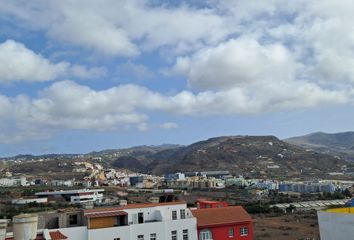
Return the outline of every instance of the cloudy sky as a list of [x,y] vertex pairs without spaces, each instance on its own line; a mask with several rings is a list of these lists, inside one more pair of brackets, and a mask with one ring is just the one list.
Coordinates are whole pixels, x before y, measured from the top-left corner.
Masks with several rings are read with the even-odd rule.
[[272,0],[192,0],[188,1],[130,0],[62,0],[58,1],[36,0],[1,0],[0,5],[0,157],[21,153],[70,153],[147,144],[179,143],[184,144],[214,136],[243,134],[254,135],[272,134],[282,138],[318,131],[332,132],[353,130],[354,74],[354,2],[349,0],[302,0],[294,1]]

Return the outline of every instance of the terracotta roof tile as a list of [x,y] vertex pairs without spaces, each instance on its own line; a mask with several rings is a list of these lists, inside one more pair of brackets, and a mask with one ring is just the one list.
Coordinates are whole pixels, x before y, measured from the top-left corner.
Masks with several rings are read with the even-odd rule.
[[49,232],[50,236],[52,240],[61,240],[68,239],[68,237],[67,237],[58,230],[57,231],[51,232]]
[[197,218],[197,226],[200,227],[207,227],[220,225],[224,225],[238,223],[243,223],[252,221],[252,220],[249,214],[240,206],[233,206],[229,207],[219,208],[214,208],[198,209],[192,210],[192,214]]

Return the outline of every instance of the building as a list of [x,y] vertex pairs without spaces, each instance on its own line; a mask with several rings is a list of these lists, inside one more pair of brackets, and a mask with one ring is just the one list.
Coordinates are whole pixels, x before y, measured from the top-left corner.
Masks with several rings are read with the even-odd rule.
[[74,208],[65,208],[67,209],[62,209],[37,213],[38,217],[38,229],[55,229],[64,228],[79,227],[84,225],[83,215],[82,210]]
[[[54,229],[49,230],[47,229],[37,231],[37,239],[52,239],[49,237],[44,237],[50,233],[60,235],[64,239],[87,240],[107,239],[114,240],[175,240],[179,239],[188,240],[197,240],[197,225],[196,218],[192,215],[185,202],[171,202],[167,203],[153,203],[133,204],[112,208],[102,208],[82,210],[84,221],[82,226]],[[14,233],[7,233],[6,239],[11,240]],[[33,225],[39,225],[31,220],[31,225],[33,230]]]
[[192,210],[192,214],[197,218],[198,240],[202,240],[253,240],[253,227],[252,220],[249,214],[240,206],[231,206],[233,207],[214,208],[210,208],[198,209]]
[[222,240],[226,239],[231,240],[240,239],[249,240],[253,239],[253,233],[252,220],[245,210],[241,207],[223,207],[214,204],[219,202],[206,201],[202,204],[210,204],[216,208],[207,208],[191,210],[187,208],[186,202],[178,202],[152,203],[145,203],[122,205],[117,207],[88,209],[68,209],[61,211],[57,211],[35,214],[25,214],[13,217],[13,232],[6,233],[6,240],[13,240],[16,234],[25,234],[31,237],[25,239],[59,240],[64,239],[87,240],[107,239],[116,240],[211,240]]
[[103,195],[104,189],[80,189],[78,190],[57,191],[47,192],[39,192],[35,194],[37,197],[44,198],[48,198],[48,201],[58,201],[63,200],[69,202],[73,204],[77,204],[96,203],[101,203],[103,200]]
[[279,184],[279,191],[282,192],[293,192],[308,193],[323,192],[327,192],[331,193],[335,192],[336,188],[334,184],[333,183],[321,182],[293,182],[286,182],[288,183],[283,183]]
[[210,201],[202,199],[200,199],[199,201],[198,199],[197,206],[198,209],[211,208],[217,208],[228,207],[228,203],[224,201],[223,202],[217,201]]
[[144,177],[142,176],[131,176],[130,178],[129,176],[129,181],[131,186],[138,186],[139,184],[142,185],[144,180]]
[[47,202],[47,198],[21,198],[17,199],[13,199],[11,200],[11,204],[18,205],[23,205],[31,203],[46,204]]
[[338,208],[319,211],[317,213],[321,240],[346,240],[353,239],[354,233],[354,207],[350,207],[348,208]]
[[324,200],[308,201],[289,203],[280,203],[272,205],[269,206],[272,207],[270,208],[275,207],[284,211],[286,213],[288,209],[292,209],[292,211],[304,211],[319,210],[326,209],[331,206],[335,205],[337,206],[342,205],[342,206],[346,205],[348,201],[345,199],[339,199],[335,200]]

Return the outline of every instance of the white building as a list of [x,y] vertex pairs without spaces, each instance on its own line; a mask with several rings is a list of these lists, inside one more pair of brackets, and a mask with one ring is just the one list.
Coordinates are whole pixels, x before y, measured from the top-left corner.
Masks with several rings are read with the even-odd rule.
[[1,178],[0,181],[0,186],[4,186],[8,187],[10,186],[14,186],[15,184],[14,180],[9,178]]
[[11,203],[17,205],[22,205],[30,203],[48,203],[47,198],[27,198],[23,199],[12,199]]
[[[84,217],[86,222],[86,226],[66,228],[54,229],[49,230],[49,234],[55,232],[63,237],[62,239],[89,240],[159,240],[198,240],[197,233],[197,221],[190,211],[187,207],[185,202],[170,202],[166,203],[153,203],[133,204],[112,208],[107,208],[84,210]],[[7,239],[11,239],[11,233],[7,233]],[[44,236],[48,230],[41,230]]]
[[48,201],[56,200],[57,199],[63,198],[67,201],[74,204],[77,203],[77,204],[90,203],[101,203],[103,200],[103,195],[104,189],[81,189],[77,190],[60,191],[46,192],[39,192],[35,194],[36,196],[40,197],[44,197],[48,198]]
[[354,233],[354,206],[349,208],[342,208],[330,209],[323,211],[318,211],[317,213],[321,240],[346,240],[353,239]]

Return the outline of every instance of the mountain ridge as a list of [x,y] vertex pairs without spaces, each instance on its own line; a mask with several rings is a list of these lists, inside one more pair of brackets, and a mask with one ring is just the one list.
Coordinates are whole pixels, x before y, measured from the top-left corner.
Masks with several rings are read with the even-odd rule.
[[306,135],[289,138],[283,141],[308,149],[315,151],[329,154],[334,156],[338,156],[344,158],[344,159],[354,161],[354,131],[345,131],[347,132],[331,133],[319,132],[311,133]]

